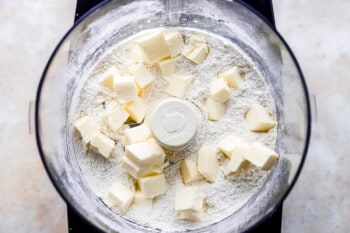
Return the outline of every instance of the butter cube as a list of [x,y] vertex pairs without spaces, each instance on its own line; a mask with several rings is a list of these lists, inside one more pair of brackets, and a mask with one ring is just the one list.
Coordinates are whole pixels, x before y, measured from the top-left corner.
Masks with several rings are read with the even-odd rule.
[[258,104],[254,104],[247,112],[245,115],[245,119],[247,123],[249,129],[254,132],[260,132],[267,131],[275,126],[275,122],[270,116],[266,109],[262,105]]
[[234,150],[234,155],[233,153],[230,162],[228,163],[228,167],[227,167],[229,171],[235,173],[247,168],[250,164],[250,162],[245,159],[245,155],[247,152],[249,148],[247,144],[245,143],[241,143],[237,145],[236,146]]
[[204,216],[204,209],[203,205],[204,201],[204,197],[202,193],[200,192],[198,188],[194,187],[186,187],[184,188],[180,188],[180,189],[176,191],[175,198],[175,208],[176,214],[179,219],[185,219],[193,221],[199,221],[203,220]]
[[136,84],[133,77],[129,77],[127,76],[125,77],[115,77],[114,80],[114,90],[117,95],[118,98],[121,103],[125,103],[131,101],[137,97],[138,96],[138,92]]
[[153,198],[146,198],[144,194],[141,192],[140,191],[136,191],[134,197],[134,205],[142,207],[151,208],[152,208],[153,204]]
[[145,36],[137,40],[136,43],[141,49],[143,51],[146,61],[151,64],[155,63],[166,57],[170,56],[170,52],[169,51],[168,46],[164,38],[163,32],[159,31],[158,31],[151,34]]
[[75,127],[80,133],[82,137],[85,144],[89,143],[92,136],[93,135],[99,132],[99,126],[92,117],[85,116],[75,121],[73,124]]
[[220,120],[223,116],[225,112],[225,106],[223,103],[219,102],[216,101],[210,98],[208,98],[205,102],[205,106],[208,112],[209,119],[215,121]]
[[103,74],[100,82],[103,86],[110,89],[110,90],[114,90],[113,89],[114,78],[120,76],[118,71],[115,67],[111,67]]
[[159,66],[161,71],[164,77],[165,76],[169,76],[175,73],[176,71],[176,59],[172,58],[174,59],[171,59],[165,60],[159,63]]
[[211,82],[210,86],[210,90],[211,98],[216,101],[222,103],[226,101],[230,98],[231,92],[231,91],[226,82],[224,79],[215,79]]
[[152,175],[155,174],[159,174],[163,172],[163,169],[161,165],[151,165],[146,167],[142,167],[126,156],[124,156],[123,159],[122,166],[126,172],[136,179],[146,176]]
[[126,156],[128,157],[135,162],[141,167],[145,167],[155,165],[161,165],[164,163],[165,157],[165,153],[161,146],[153,140],[147,140],[149,141],[140,142],[135,144],[129,145],[125,147]]
[[195,162],[189,159],[183,159],[185,160],[181,161],[181,165],[180,165],[182,177],[184,184],[188,184],[192,182],[197,181],[203,178],[203,177],[198,171],[197,166]]
[[125,131],[125,145],[128,145],[137,143],[142,141],[146,141],[148,138],[152,137],[152,134],[150,129],[147,125],[143,124],[141,124],[141,125],[127,129]]
[[203,145],[199,150],[198,153],[198,171],[210,182],[215,182],[216,177],[219,169],[219,163],[214,150],[212,147]]
[[106,110],[101,116],[105,123],[108,127],[110,129],[113,131],[117,131],[127,120],[129,116],[129,115],[122,107],[115,103],[113,103],[109,105]]
[[139,178],[138,181],[139,186],[142,193],[144,194],[145,198],[152,198],[159,195],[164,194],[166,191],[166,182],[164,174],[159,174],[161,175],[156,175],[145,177]]
[[174,75],[168,78],[169,85],[165,91],[172,96],[181,98],[182,97],[184,96],[187,89],[190,86],[194,79],[194,76],[190,75],[186,76]]
[[219,150],[225,155],[230,158],[231,158],[237,145],[238,145],[245,142],[244,141],[243,139],[239,137],[234,135],[230,135],[221,141],[220,142],[218,146]]
[[134,71],[134,78],[138,85],[141,89],[145,88],[147,86],[155,80],[155,78],[145,66],[141,63],[139,63],[136,67]]
[[199,64],[203,63],[204,61],[207,57],[209,53],[209,48],[207,44],[204,40],[198,39],[193,39],[187,46],[186,45],[182,51],[182,55],[188,59],[192,61],[198,65]]
[[90,145],[97,149],[98,152],[102,155],[107,158],[109,158],[112,151],[115,145],[115,142],[111,139],[105,135],[101,133],[95,133],[91,138]]
[[262,169],[263,170],[270,170],[273,165],[278,161],[279,156],[277,153],[263,145],[261,143],[255,142],[256,143],[251,143],[248,150],[244,154],[244,158],[250,162],[254,165]]
[[168,46],[168,47],[171,57],[175,57],[179,55],[181,52],[182,48],[184,44],[182,36],[179,32],[169,32],[171,33],[166,33],[164,37],[165,37],[165,40]]
[[127,50],[127,54],[128,58],[134,61],[134,63],[140,63],[144,62],[144,56],[143,52],[140,47],[134,44],[135,45],[130,46]]
[[129,114],[131,119],[135,121],[137,123],[141,123],[143,120],[147,112],[147,107],[142,100],[138,97],[136,97],[129,103],[125,105],[125,109]]
[[228,70],[218,75],[218,77],[224,79],[227,83],[229,87],[234,88],[239,88],[239,86],[245,81],[239,72],[238,68],[235,66]]
[[132,203],[134,199],[134,192],[122,184],[118,182],[116,182],[111,188],[108,193],[108,198],[112,205],[119,208],[122,212],[126,212]]

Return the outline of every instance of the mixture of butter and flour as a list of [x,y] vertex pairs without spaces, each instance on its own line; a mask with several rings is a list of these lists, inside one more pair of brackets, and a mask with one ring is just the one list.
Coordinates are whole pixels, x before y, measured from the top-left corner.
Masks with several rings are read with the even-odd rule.
[[76,156],[84,178],[98,197],[119,215],[141,225],[166,231],[196,229],[219,221],[232,214],[246,203],[261,187],[265,181],[269,171],[278,160],[279,156],[274,150],[277,131],[276,127],[275,106],[268,88],[253,62],[232,42],[218,36],[190,28],[161,28],[141,32],[119,43],[98,62],[81,88],[79,102],[75,110],[74,127]]

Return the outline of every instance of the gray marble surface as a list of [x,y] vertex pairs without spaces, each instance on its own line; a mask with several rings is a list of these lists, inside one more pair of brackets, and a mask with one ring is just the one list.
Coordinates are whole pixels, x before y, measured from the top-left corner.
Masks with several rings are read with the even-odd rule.
[[[316,96],[317,106],[317,120],[314,124],[313,134],[307,159],[299,180],[284,204],[282,233],[301,232],[349,232],[350,200],[347,196],[350,192],[350,158],[347,154],[350,149],[350,142],[349,138],[350,126],[347,122],[350,114],[350,29],[350,1],[344,0],[327,1],[323,0],[282,0],[274,2],[277,27],[294,51],[303,69],[310,92]],[[0,43],[0,104],[3,108],[0,119],[0,232],[67,232],[66,206],[53,187],[43,167],[37,151],[34,136],[28,133],[28,102],[35,99],[35,91],[44,66],[56,44],[73,22],[75,1],[68,0],[30,1],[21,0],[11,1],[0,1],[0,26],[1,30]]]
[[294,51],[303,71],[311,94],[316,95],[317,109],[317,121],[313,125],[313,133],[308,154],[304,168],[294,188],[284,204],[283,217],[283,232],[287,233],[300,232],[349,232],[350,226],[350,200],[347,196],[350,192],[350,158],[348,154],[350,150],[350,126],[347,122],[350,114],[350,24],[350,1],[342,0],[327,1],[323,0],[301,1],[302,0],[288,1],[274,1],[277,27]]

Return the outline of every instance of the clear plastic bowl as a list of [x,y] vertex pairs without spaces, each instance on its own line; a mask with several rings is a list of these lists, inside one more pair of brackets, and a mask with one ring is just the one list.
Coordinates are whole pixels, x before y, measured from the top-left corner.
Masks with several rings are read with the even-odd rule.
[[71,123],[73,98],[75,92],[83,82],[83,78],[103,55],[118,42],[142,30],[160,27],[187,27],[201,29],[225,37],[237,44],[256,64],[262,73],[271,91],[276,104],[278,127],[276,150],[280,155],[280,159],[263,186],[242,208],[223,220],[193,232],[240,232],[251,228],[271,215],[282,202],[295,183],[305,157],[310,137],[310,113],[308,92],[300,69],[291,51],[281,36],[257,13],[239,3],[219,0],[193,0],[189,1],[171,0],[144,0],[138,1],[121,0],[106,2],[89,12],[70,29],[55,49],[46,67],[39,85],[36,100],[36,114],[35,118],[37,142],[39,150],[48,173],[58,191],[72,209],[97,228],[107,232],[156,232],[160,230],[143,227],[119,216],[107,207],[91,190],[81,175],[73,149],[72,127]]

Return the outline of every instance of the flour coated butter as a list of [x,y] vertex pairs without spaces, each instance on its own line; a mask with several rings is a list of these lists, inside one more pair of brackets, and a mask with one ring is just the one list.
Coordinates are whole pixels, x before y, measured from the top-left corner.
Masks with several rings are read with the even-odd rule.
[[[255,133],[249,130],[244,114],[255,104],[261,104],[274,118],[275,106],[268,88],[254,62],[237,46],[224,38],[199,30],[188,28],[170,28],[161,30],[168,35],[164,41],[157,30],[143,31],[116,44],[94,67],[81,89],[79,102],[75,110],[77,119],[86,116],[99,123],[100,131],[115,141],[115,146],[108,159],[98,155],[93,150],[86,150],[86,144],[77,137],[74,144],[77,158],[83,177],[97,196],[110,206],[119,205],[123,208],[112,208],[117,214],[138,224],[167,231],[196,229],[218,222],[239,210],[262,186],[269,173],[254,166],[248,166],[244,171],[226,176],[223,168],[227,168],[230,161],[228,153],[222,154],[217,146],[221,141],[233,134],[245,141],[258,142],[274,151],[277,131],[275,127],[264,133]],[[142,193],[135,189],[135,179],[123,169],[123,161],[126,155],[124,145],[125,135],[129,140],[142,141],[124,133],[130,127],[124,124],[112,132],[105,122],[100,120],[106,106],[116,101],[119,97],[111,89],[111,79],[107,76],[102,76],[112,67],[130,75],[147,67],[147,80],[142,81],[142,95],[125,110],[135,122],[141,123],[153,106],[172,95],[177,96],[169,92],[169,74],[179,77],[192,77],[178,97],[193,104],[198,114],[198,128],[196,136],[191,145],[181,151],[166,151],[165,162],[161,168],[159,163],[153,178],[149,180],[138,177],[139,169],[134,175],[142,187]],[[177,218],[175,209],[175,193],[189,186],[195,188],[194,197],[203,197],[203,209],[198,210],[194,208],[187,212],[179,207],[177,213],[188,219],[188,214],[199,221],[191,221]],[[199,149],[204,145],[214,148],[213,154],[204,158],[202,174],[195,175],[207,177],[196,178],[185,186],[181,172],[181,163],[184,168],[183,160],[197,161]],[[124,195],[117,202],[108,198],[110,189],[117,182],[121,182],[130,193],[137,193],[134,205],[130,204],[131,195]],[[144,58],[149,63],[144,66],[136,66],[140,58],[135,59],[135,44],[148,53]],[[263,149],[264,158],[256,162],[265,169],[276,156],[272,152]],[[120,95],[125,99],[135,95],[135,85],[128,79],[129,94],[121,88]],[[213,102],[210,86],[214,80],[221,79],[219,88],[212,88],[215,95],[220,102]],[[147,182],[151,183],[157,179],[162,180],[162,187],[156,190],[148,189]],[[157,63],[165,58],[177,56],[171,63],[161,69]],[[219,165],[211,169],[206,162],[209,157]],[[149,52],[160,46],[161,50],[156,55]],[[230,89],[230,94],[226,93],[228,89],[221,80],[225,80]],[[166,45],[172,44],[171,52],[165,50]],[[152,160],[147,158],[139,160],[142,164]],[[180,46],[185,46],[186,50],[180,55]],[[141,133],[150,136],[144,129]],[[120,83],[114,83],[118,90]],[[216,182],[208,182],[208,177]],[[212,169],[216,174],[208,173]],[[120,75],[113,71],[112,75]],[[153,42],[158,39],[158,44]]]

